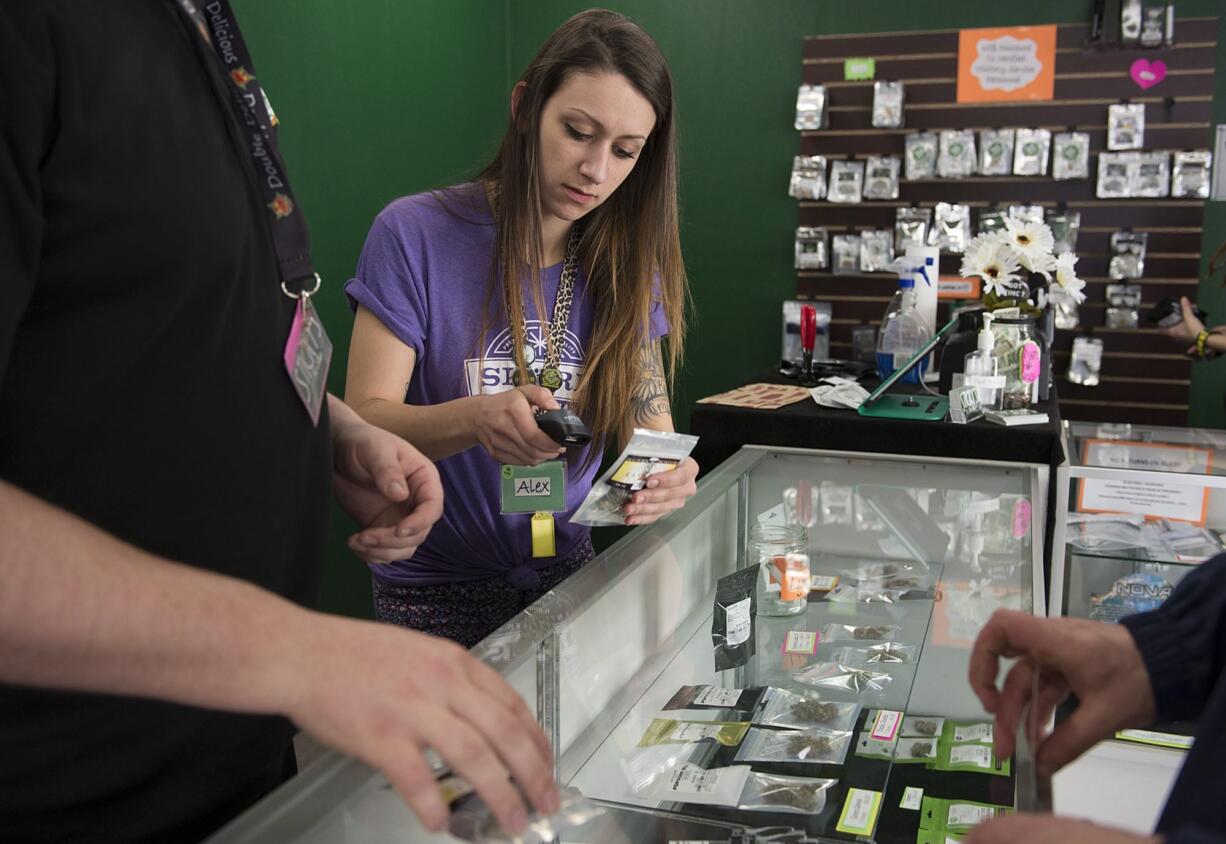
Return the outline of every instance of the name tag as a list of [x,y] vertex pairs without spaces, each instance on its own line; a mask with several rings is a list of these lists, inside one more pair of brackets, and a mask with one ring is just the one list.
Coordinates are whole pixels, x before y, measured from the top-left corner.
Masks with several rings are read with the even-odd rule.
[[502,514],[512,514],[565,511],[566,507],[566,464],[561,461],[550,461],[536,466],[519,466],[505,465],[501,466],[502,490]]

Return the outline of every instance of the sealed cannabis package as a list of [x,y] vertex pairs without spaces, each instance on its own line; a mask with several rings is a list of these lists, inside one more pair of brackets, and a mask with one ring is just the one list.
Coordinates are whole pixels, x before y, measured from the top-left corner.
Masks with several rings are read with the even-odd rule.
[[977,160],[974,132],[961,130],[942,130],[939,134],[939,147],[937,173],[941,178],[959,178],[975,175]]
[[1051,131],[1041,129],[1017,129],[1015,138],[1013,168],[1014,175],[1029,176],[1043,176],[1047,174],[1049,153],[1051,144]]
[[826,170],[826,160],[824,156],[816,155],[812,156],[795,156],[789,187],[789,196],[799,199],[810,200],[820,200],[824,198],[826,190],[825,174]]
[[1103,342],[1100,338],[1076,337],[1073,342],[1073,347],[1066,379],[1071,383],[1087,386],[1094,386],[1099,384],[1099,375],[1101,368],[1103,349]]
[[1131,196],[1131,171],[1136,157],[1136,153],[1118,153],[1100,152],[1098,158],[1098,167],[1096,197],[1101,198],[1126,198]]
[[761,695],[762,689],[733,689],[710,685],[690,685],[681,687],[664,706],[663,710],[696,709],[734,709],[747,711],[753,708]]
[[901,736],[933,737],[938,739],[942,734],[945,721],[944,717],[924,716],[908,716],[903,719],[900,731]]
[[1161,47],[1164,41],[1166,25],[1167,4],[1144,7],[1141,25],[1140,40],[1141,46],[1149,48]]
[[1012,169],[1015,134],[1014,129],[985,129],[980,131],[979,156],[979,171],[981,175],[1009,175]]
[[604,808],[585,797],[575,788],[559,787],[559,809],[551,815],[529,814],[527,829],[519,833],[511,833],[502,829],[491,809],[467,782],[457,777],[449,777],[439,782],[439,786],[450,806],[449,833],[459,839],[480,844],[548,844],[604,814]]
[[883,691],[892,680],[892,676],[885,672],[828,662],[817,662],[793,673],[793,679],[806,685],[841,690],[857,694]]
[[913,645],[891,642],[887,642],[880,645],[864,647],[844,646],[833,651],[830,655],[831,661],[857,667],[890,664],[910,664],[916,662],[919,649]]
[[713,612],[712,635],[714,650],[715,670],[720,671],[746,664],[756,651],[755,635],[756,591],[759,567],[754,565],[721,578],[717,583]]
[[1134,284],[1107,284],[1106,289],[1106,297],[1108,306],[1105,315],[1105,320],[1107,328],[1137,328],[1139,324],[1139,309],[1142,298],[1142,289],[1140,285]]
[[889,229],[871,229],[860,232],[860,272],[877,272],[886,270],[894,260],[894,253],[893,234]]
[[938,153],[938,137],[934,134],[927,131],[907,135],[905,141],[905,177],[909,180],[932,178],[936,175],[936,168]]
[[835,603],[872,603],[893,604],[901,600],[902,590],[890,590],[869,586],[863,586],[847,583],[841,583],[829,592],[826,596],[826,600]]
[[821,227],[802,227],[797,227],[795,243],[795,268],[803,270],[823,270],[829,268],[828,241],[828,234],[826,229]]
[[963,254],[971,237],[970,209],[967,205],[938,202],[935,207],[933,228],[929,231],[928,245],[938,247],[943,251],[955,254]]
[[1045,214],[1043,206],[1039,205],[1013,205],[1009,207],[1009,217],[1016,221],[1021,222],[1037,224],[1044,224]]
[[972,827],[997,817],[1009,814],[1014,810],[1007,806],[999,806],[959,799],[949,799],[924,796],[921,801],[920,814],[920,834],[930,833],[928,840],[943,842],[961,840]]
[[893,82],[887,81],[875,81],[874,86],[874,93],[871,120],[873,128],[899,128],[903,126],[904,114],[904,83],[900,81]]
[[1080,226],[1081,215],[1079,211],[1058,210],[1046,216],[1046,222],[1051,230],[1053,237],[1053,254],[1059,255],[1063,252],[1075,252]]
[[1174,157],[1171,196],[1182,198],[1208,198],[1209,193],[1212,159],[1212,154],[1207,150],[1175,152]]
[[670,744],[685,744],[708,740],[713,740],[721,745],[730,747],[737,746],[745,736],[750,726],[749,722],[734,722],[699,721],[659,718],[652,720],[637,746],[641,748]]
[[994,724],[990,722],[951,722],[945,731],[949,734],[951,741],[956,744],[971,743],[992,744],[994,739]]
[[858,203],[862,201],[865,169],[864,161],[836,160],[831,162],[827,197],[830,202],[849,203]]
[[1133,232],[1125,230],[1115,232],[1111,235],[1110,244],[1111,257],[1108,268],[1108,274],[1111,279],[1117,280],[1139,278],[1144,274],[1144,262],[1146,254],[1148,234],[1143,232]]
[[989,234],[996,231],[1004,230],[1006,228],[1005,221],[1006,213],[1002,211],[997,207],[993,206],[992,208],[980,212],[978,219],[978,234]]
[[897,156],[871,156],[866,160],[865,169],[865,179],[863,193],[864,199],[889,200],[897,199],[899,194],[899,177],[901,162]]
[[738,763],[779,763],[842,764],[852,743],[852,733],[815,728],[800,730],[782,730],[762,728],[751,728],[737,752],[734,761]]
[[595,526],[600,525],[624,525],[625,519],[622,508],[636,492],[645,486],[650,476],[675,469],[691,452],[698,440],[696,436],[636,428],[627,446],[606,472],[601,475],[570,520],[572,524]]
[[837,275],[860,274],[860,236],[855,234],[841,234],[832,236],[832,272]]
[[896,762],[903,763],[912,763],[919,762],[924,763],[937,758],[938,750],[938,742],[935,738],[919,737],[900,737],[896,743],[894,749],[893,757]]
[[737,808],[744,811],[759,811],[804,814],[818,814],[825,808],[827,792],[838,780],[789,776],[752,772],[746,783]]
[[673,801],[729,807],[735,806],[741,796],[750,775],[750,766],[731,766],[706,769],[692,759],[691,745],[653,746],[638,750],[622,761],[621,766],[633,793],[640,798],[661,801]]
[[1001,776],[1009,776],[1011,772],[1011,760],[996,760],[991,743],[978,742],[958,743],[939,742],[938,747],[938,755],[931,767],[937,770],[986,773]]
[[860,708],[859,704],[853,703],[826,701],[816,696],[800,694],[771,686],[763,696],[762,704],[752,718],[754,725],[778,727],[803,728],[819,727],[835,731],[849,731],[854,727]]
[[1145,113],[1145,104],[1130,104],[1122,103],[1109,105],[1107,149],[1112,151],[1141,149],[1144,145]]
[[848,624],[827,624],[821,629],[821,642],[844,641],[895,641],[901,633],[901,626],[896,624],[861,625]]
[[895,238],[895,248],[896,254],[905,254],[908,247],[920,247],[926,245],[927,232],[931,224],[932,209],[914,207],[899,207],[896,211]]
[[1137,154],[1130,167],[1130,195],[1134,197],[1167,197],[1170,192],[1170,154],[1163,152],[1145,152]]
[[796,110],[795,129],[803,131],[816,130],[828,128],[828,107],[827,91],[824,85],[800,85],[798,92]]
[[1089,177],[1089,155],[1090,139],[1087,132],[1073,132],[1057,133],[1053,140],[1052,171],[1053,178],[1057,180],[1082,179]]

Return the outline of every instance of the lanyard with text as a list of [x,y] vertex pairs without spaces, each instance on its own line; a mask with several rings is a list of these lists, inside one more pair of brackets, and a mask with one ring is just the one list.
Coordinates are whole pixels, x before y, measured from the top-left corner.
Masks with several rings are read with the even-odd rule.
[[310,298],[318,291],[321,279],[311,263],[309,229],[295,199],[277,145],[277,119],[254,72],[254,65],[228,0],[178,0],[179,6],[221,62],[239,119],[241,134],[251,159],[263,198],[281,277],[282,292],[298,302],[283,358],[293,384],[313,423],[317,424],[325,393],[332,346]]

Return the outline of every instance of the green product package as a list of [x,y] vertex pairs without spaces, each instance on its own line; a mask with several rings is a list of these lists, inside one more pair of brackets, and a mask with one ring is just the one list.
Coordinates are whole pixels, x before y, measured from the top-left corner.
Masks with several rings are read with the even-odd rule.
[[994,727],[992,722],[962,721],[944,720],[935,758],[928,760],[928,768],[941,771],[982,773],[1001,776],[1009,776],[1011,772],[1011,760],[1007,759],[1002,762],[996,759],[992,744]]
[[[943,842],[949,839],[960,839],[975,826],[985,821],[1012,813],[1012,807],[989,804],[957,799],[936,798],[925,796],[922,801],[920,813],[920,836],[917,836],[917,842]],[[929,834],[927,838],[922,837],[925,831]]]
[[667,744],[684,744],[713,739],[722,745],[731,747],[739,745],[751,726],[749,721],[740,722],[697,721],[658,718],[653,720],[638,743],[638,747],[648,747]]

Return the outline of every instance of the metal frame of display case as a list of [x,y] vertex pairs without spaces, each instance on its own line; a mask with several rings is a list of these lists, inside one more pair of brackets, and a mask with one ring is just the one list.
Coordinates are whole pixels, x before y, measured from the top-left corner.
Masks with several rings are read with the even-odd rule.
[[[711,591],[716,577],[744,567],[748,527],[755,515],[751,508],[752,471],[770,457],[808,459],[819,465],[859,466],[869,476],[886,472],[877,464],[904,466],[900,486],[924,487],[906,467],[934,467],[940,474],[966,469],[979,479],[1021,472],[1021,488],[1033,515],[1046,512],[1045,467],[1032,464],[756,446],[747,446],[701,480],[688,506],[650,526],[632,531],[558,589],[553,590],[474,648],[473,653],[494,667],[528,702],[555,748],[555,769],[561,782],[570,782],[669,667],[684,647],[709,628]],[[383,778],[360,762],[331,752],[210,838],[218,844],[267,840],[292,841],[316,833],[331,811]],[[579,694],[565,690],[566,661],[575,628],[594,641],[582,643],[590,650],[618,640],[606,621],[643,608],[610,606],[618,596],[641,595],[644,603],[661,581],[653,580],[674,539],[695,550],[682,567],[673,558],[677,605],[672,628],[644,632],[638,619],[626,619],[627,630],[640,635],[647,644],[639,650],[627,645],[627,655],[611,654],[599,677]],[[1030,609],[1042,615],[1047,604],[1043,571],[1044,519],[1032,517],[1027,531]],[[612,810],[670,819],[673,814],[657,806]],[[564,711],[562,698],[569,694],[568,701],[589,709],[587,720]],[[418,826],[404,830],[424,840],[453,840],[447,837],[431,838]],[[723,679],[737,685],[747,680],[742,667]],[[885,522],[909,550],[906,530]],[[702,818],[697,821],[728,829],[740,824]],[[1019,755],[1017,772],[1029,767]],[[926,688],[928,698],[941,692]],[[918,677],[922,654],[911,683]],[[1019,785],[1015,799],[1024,799]],[[771,485],[779,480],[767,473]]]

